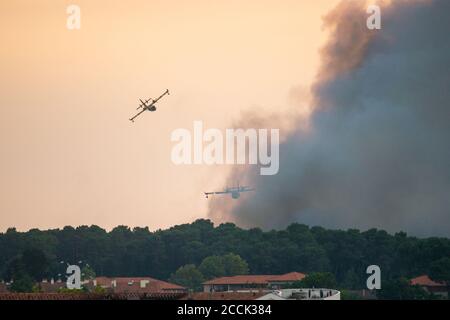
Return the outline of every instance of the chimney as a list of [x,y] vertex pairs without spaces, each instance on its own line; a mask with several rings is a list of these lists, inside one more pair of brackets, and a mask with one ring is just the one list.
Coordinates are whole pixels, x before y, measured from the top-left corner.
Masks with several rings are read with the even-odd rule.
[[141,280],[140,283],[140,287],[142,288],[146,288],[146,285],[151,281],[147,280]]

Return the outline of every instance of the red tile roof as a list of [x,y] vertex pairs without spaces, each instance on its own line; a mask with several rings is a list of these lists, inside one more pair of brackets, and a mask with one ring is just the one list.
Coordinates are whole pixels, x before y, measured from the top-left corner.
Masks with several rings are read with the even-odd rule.
[[112,280],[113,280],[112,278],[102,277],[97,277],[96,279],[95,277],[96,283],[99,286],[109,286],[107,287],[111,286]]
[[434,287],[445,287],[446,285],[444,283],[436,282],[432,280],[427,276],[429,275],[423,275],[418,277],[417,277],[410,280],[411,285],[416,285]]
[[282,282],[299,281],[303,279],[306,275],[302,273],[296,272],[291,272],[283,275],[274,276],[274,277],[269,279],[269,282]]
[[207,281],[202,284],[209,285],[207,284],[216,285],[241,284],[267,284],[270,282],[292,282],[300,280],[306,276],[304,274],[296,272],[292,272],[287,274],[279,275],[242,275],[227,277],[222,277],[214,279]]
[[0,300],[96,300],[103,299],[106,297],[102,295],[82,293],[77,294],[71,293],[0,293]]
[[134,293],[104,294],[82,293],[0,293],[0,300],[143,300],[177,300],[187,296],[187,293],[180,293],[166,292],[164,293]]
[[[172,291],[184,291],[187,290],[183,287],[175,284],[160,280],[148,277],[119,277],[115,278],[113,277],[109,278],[105,277],[97,277],[96,280],[97,285],[109,288],[112,288],[113,292],[117,293],[126,292],[131,292],[150,293]],[[145,287],[141,287],[141,281],[145,281],[144,282]],[[115,287],[111,284],[115,281]]]

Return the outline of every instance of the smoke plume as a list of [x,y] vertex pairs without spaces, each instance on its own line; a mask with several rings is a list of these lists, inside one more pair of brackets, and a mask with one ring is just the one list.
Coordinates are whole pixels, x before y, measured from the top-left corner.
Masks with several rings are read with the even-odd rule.
[[[280,170],[276,176],[259,176],[257,168],[252,167],[235,169],[228,178],[230,185],[239,180],[256,188],[256,192],[243,195],[239,200],[233,201],[227,198],[213,199],[210,204],[209,215],[215,222],[232,221],[243,227],[282,228],[291,223],[296,222],[333,228],[381,228],[394,232],[402,230],[420,236],[438,235],[450,236],[450,1],[444,0],[425,1],[413,0],[397,0],[382,7],[382,30],[368,30],[365,23],[368,15],[363,1],[344,0],[323,21],[330,34],[328,43],[321,52],[322,62],[315,85],[311,89],[313,110],[309,118],[307,130],[300,119],[297,126],[280,145]],[[251,127],[251,123],[242,118],[243,126]],[[271,126],[270,120],[265,119],[266,128]]]

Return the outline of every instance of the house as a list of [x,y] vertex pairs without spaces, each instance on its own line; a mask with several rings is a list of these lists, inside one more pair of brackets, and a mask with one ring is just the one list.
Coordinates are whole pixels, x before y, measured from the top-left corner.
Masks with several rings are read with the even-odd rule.
[[292,272],[282,275],[242,275],[216,278],[203,283],[203,292],[214,292],[237,291],[260,290],[265,291],[278,289],[285,285],[291,284],[291,283],[302,280],[305,276],[305,274],[297,272]]
[[54,281],[54,279],[52,279],[49,281],[48,281],[45,279],[39,283],[38,284],[39,290],[40,292],[49,293],[56,293],[60,291],[61,289],[66,288],[66,283],[60,280]]
[[14,292],[12,293],[0,293],[0,301],[5,300],[102,300],[106,298],[100,295],[84,293],[47,293],[43,292],[35,293],[18,293]]
[[156,293],[183,293],[187,291],[187,289],[181,286],[164,281],[148,277],[98,277],[93,280],[91,280],[84,285],[92,290],[92,289],[97,286],[104,288],[108,292],[121,294],[124,293],[137,293],[141,294]]
[[[144,295],[147,296],[162,295],[162,297],[170,296],[173,294],[186,293],[187,289],[181,286],[164,281],[148,277],[98,277],[94,279],[83,281],[82,286],[86,288],[88,292],[93,292],[95,287],[100,287],[104,289],[106,294],[111,294],[117,297],[121,294],[126,296],[130,294],[140,296]],[[62,289],[66,288],[66,283],[60,280],[56,281],[52,280],[50,281],[44,280],[38,284],[40,293],[59,293]]]
[[[40,282],[36,283],[38,288],[39,292],[46,293],[57,293],[59,292],[61,288],[65,288],[66,287],[66,283],[61,281],[60,279],[56,281],[55,282],[53,278],[49,281],[45,279],[44,279]],[[10,293],[9,287],[12,285],[13,281],[12,281],[8,283],[2,282],[0,282],[0,293]]]
[[417,277],[410,280],[410,284],[413,285],[417,285],[421,287],[427,291],[427,292],[431,293],[445,297],[448,297],[448,292],[446,284],[442,282],[437,282],[430,279],[428,275],[422,275]]

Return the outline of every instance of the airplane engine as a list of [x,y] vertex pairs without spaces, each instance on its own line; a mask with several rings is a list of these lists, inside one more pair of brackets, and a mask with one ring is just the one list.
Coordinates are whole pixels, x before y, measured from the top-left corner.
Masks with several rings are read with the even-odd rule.
[[149,110],[153,112],[154,111],[156,111],[156,107],[154,106],[152,106],[152,108],[151,106]]
[[231,195],[233,199],[238,199],[240,197],[240,193],[238,192],[232,192]]

